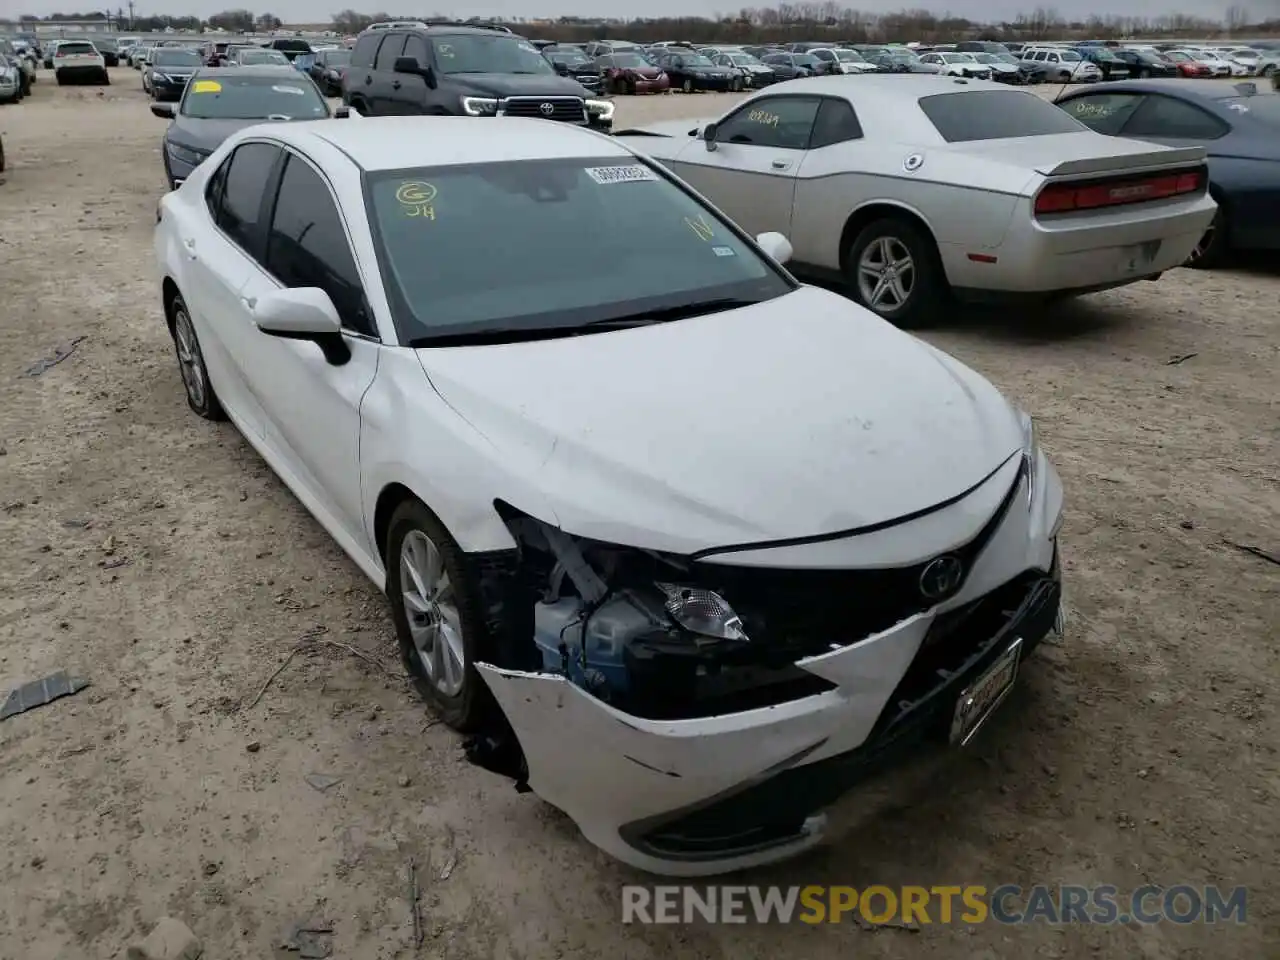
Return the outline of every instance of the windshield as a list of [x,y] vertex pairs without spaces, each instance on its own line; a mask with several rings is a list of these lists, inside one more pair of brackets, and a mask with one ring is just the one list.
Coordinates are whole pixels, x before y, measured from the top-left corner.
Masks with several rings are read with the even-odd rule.
[[1112,52],[1104,48],[1096,48],[1092,51],[1096,59],[1104,61],[1117,61],[1118,59]]
[[1189,54],[1178,51],[1174,51],[1166,54],[1166,57],[1176,62],[1187,62],[1192,59]]
[[197,67],[202,65],[201,58],[196,54],[185,51],[167,50],[158,51],[152,61],[153,66],[182,66]]
[[581,53],[573,52],[575,53],[553,53],[549,55],[553,62],[564,64],[568,66],[577,66],[589,62],[585,55]]
[[649,62],[637,54],[631,53],[622,53],[609,56],[613,65],[620,68],[642,68],[652,66]]
[[815,66],[821,62],[815,56],[808,54],[797,54],[793,56],[793,60],[796,65]]
[[242,50],[237,53],[237,61],[243,65],[261,65],[279,64],[288,65],[289,61],[281,52],[273,50],[258,50]]
[[350,64],[352,55],[352,51],[332,49],[324,51],[323,54],[324,63],[328,66],[341,66]]
[[834,53],[837,59],[842,62],[865,62],[862,57],[853,51],[845,50],[835,50]]
[[733,64],[739,66],[761,65],[761,61],[752,55],[746,54],[731,54],[726,57]]
[[714,65],[705,55],[684,55],[682,59],[685,66],[690,67],[709,67]]
[[93,45],[102,51],[118,52],[118,47],[115,39],[105,38],[100,38],[93,41]]
[[197,76],[188,86],[179,112],[184,116],[199,119],[225,119],[248,120],[273,119],[320,119],[328,116],[328,110],[315,85],[305,78],[236,76],[219,76],[216,80]]
[[727,224],[682,189],[636,159],[614,158],[562,158],[366,173],[366,198],[382,273],[401,342],[426,342],[433,337],[497,331],[571,329],[722,298],[755,302],[779,296],[789,291],[790,283]]
[[481,35],[457,34],[434,40],[435,59],[440,72],[446,74],[487,73],[512,74],[551,74],[555,71],[530,42],[508,35]]

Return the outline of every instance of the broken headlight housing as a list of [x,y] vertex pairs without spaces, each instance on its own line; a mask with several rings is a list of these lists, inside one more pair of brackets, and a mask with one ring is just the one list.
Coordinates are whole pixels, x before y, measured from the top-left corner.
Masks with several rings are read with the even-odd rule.
[[723,597],[713,591],[704,588],[661,582],[656,582],[656,586],[665,596],[664,608],[675,624],[694,635],[694,639],[709,638],[714,640],[745,641],[749,639],[739,616]]

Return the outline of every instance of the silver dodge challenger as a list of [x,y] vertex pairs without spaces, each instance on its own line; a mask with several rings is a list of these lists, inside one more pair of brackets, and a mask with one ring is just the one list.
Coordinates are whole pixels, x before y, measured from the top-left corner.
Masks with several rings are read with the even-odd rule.
[[1056,299],[1153,279],[1186,261],[1217,210],[1208,190],[1206,151],[1201,147],[1165,147],[1100,135],[1034,94],[991,82],[925,75],[810,77],[775,85],[745,99],[718,120],[673,122],[617,132],[618,138],[658,161],[700,192],[752,235],[776,230],[791,240],[795,273],[842,282],[858,301],[900,327],[921,326],[940,315],[949,295],[965,300]]

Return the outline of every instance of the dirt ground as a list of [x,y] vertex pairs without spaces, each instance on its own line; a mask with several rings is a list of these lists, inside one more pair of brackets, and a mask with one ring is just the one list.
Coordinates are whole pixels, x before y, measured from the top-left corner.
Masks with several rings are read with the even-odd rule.
[[[56,88],[45,71],[29,101],[0,109],[9,167],[0,194],[0,691],[65,668],[92,682],[83,693],[0,724],[0,960],[66,960],[123,956],[125,944],[164,914],[180,917],[204,940],[208,958],[280,958],[281,932],[313,910],[332,924],[335,958],[750,958],[1275,957],[1280,931],[1274,886],[1280,855],[1280,716],[1277,712],[1280,569],[1228,542],[1280,553],[1280,270],[1182,271],[1050,311],[1001,310],[964,314],[927,337],[984,373],[1035,415],[1069,494],[1063,541],[1072,621],[1066,644],[1041,648],[1016,695],[969,751],[928,760],[866,788],[838,811],[850,833],[824,851],[736,882],[874,884],[1188,883],[1251,887],[1245,926],[940,926],[906,929],[621,926],[619,885],[642,879],[593,850],[561,814],[462,759],[458,738],[431,720],[402,681],[385,603],[229,425],[214,426],[189,415],[162,317],[151,239],[162,176],[159,148],[164,122],[149,115],[136,73],[124,68],[107,88]],[[730,98],[669,96],[623,102],[620,123],[720,113]],[[405,872],[412,857],[423,889],[424,945],[414,950]],[[287,664],[255,705],[254,698],[303,635],[317,636]],[[36,377],[27,371],[79,339],[71,356]],[[323,792],[303,780],[314,773],[342,778]]]

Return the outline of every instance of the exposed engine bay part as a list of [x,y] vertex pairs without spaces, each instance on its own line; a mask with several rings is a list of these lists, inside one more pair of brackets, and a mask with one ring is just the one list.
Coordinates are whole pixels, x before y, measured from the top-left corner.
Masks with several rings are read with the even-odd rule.
[[[719,584],[722,574],[732,570],[669,555],[578,538],[506,507],[499,508],[518,544],[518,568],[532,610],[531,639],[540,671],[561,676],[619,710],[647,719],[687,719],[771,705],[829,689],[831,684],[795,666],[798,657],[826,652],[831,646],[826,638],[810,644],[797,643],[795,634],[772,629],[769,617],[753,614],[749,625]],[[494,664],[509,669],[530,669],[527,662]]]

